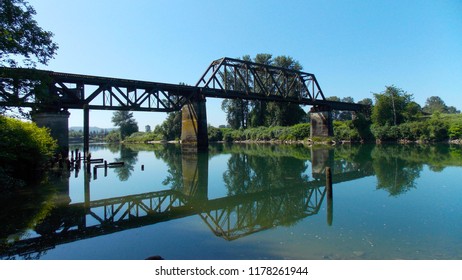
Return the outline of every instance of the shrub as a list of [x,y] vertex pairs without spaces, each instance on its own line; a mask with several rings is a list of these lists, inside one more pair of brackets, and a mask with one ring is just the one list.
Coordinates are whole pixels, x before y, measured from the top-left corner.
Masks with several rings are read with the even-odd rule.
[[448,134],[451,139],[457,139],[462,138],[462,124],[460,123],[451,123],[450,128],[449,126]]
[[20,178],[27,174],[31,174],[30,170],[38,170],[45,167],[46,163],[49,162],[54,155],[58,146],[56,142],[50,135],[48,129],[44,128],[39,128],[36,124],[0,116],[0,183],[8,182],[15,178]]

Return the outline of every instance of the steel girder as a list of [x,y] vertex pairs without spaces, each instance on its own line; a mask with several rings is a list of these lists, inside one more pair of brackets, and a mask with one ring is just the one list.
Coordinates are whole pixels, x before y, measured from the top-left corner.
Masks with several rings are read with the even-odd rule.
[[35,107],[77,109],[82,109],[86,107],[90,109],[109,110],[120,110],[143,111],[165,112],[178,111],[191,98],[200,92],[198,88],[189,86],[121,79],[63,73],[31,69],[13,68],[0,68],[0,106]]

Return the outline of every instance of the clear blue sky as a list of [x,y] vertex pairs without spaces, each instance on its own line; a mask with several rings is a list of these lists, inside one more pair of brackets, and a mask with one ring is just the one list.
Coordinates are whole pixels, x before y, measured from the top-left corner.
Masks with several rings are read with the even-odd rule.
[[[435,1],[384,0],[380,1],[305,1],[283,0],[249,1],[239,0],[219,1],[131,0],[127,1],[105,0],[28,0],[37,12],[36,19],[41,27],[55,34],[54,39],[59,45],[58,55],[48,65],[39,67],[55,71],[133,79],[158,82],[195,84],[212,60],[224,57],[240,57],[247,54],[253,57],[259,53],[290,56],[299,61],[305,72],[314,72],[326,96],[352,97],[357,101],[383,91],[387,85],[394,85],[413,95],[416,102],[423,106],[428,97],[438,95],[449,105],[462,109],[462,0]],[[207,104],[208,122],[215,126],[226,123],[225,115],[221,110],[221,99],[208,99]],[[154,127],[165,119],[166,113],[134,113],[141,130],[148,124]],[[110,111],[90,111],[90,126],[112,127]],[[69,126],[81,126],[83,117],[80,111],[72,110]]]

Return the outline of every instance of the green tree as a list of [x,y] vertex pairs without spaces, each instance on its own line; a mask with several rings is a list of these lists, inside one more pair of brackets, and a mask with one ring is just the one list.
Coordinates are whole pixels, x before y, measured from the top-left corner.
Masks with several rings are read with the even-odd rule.
[[375,100],[375,105],[372,110],[371,120],[374,124],[382,126],[386,124],[395,126],[401,123],[405,120],[405,112],[406,106],[410,103],[412,99],[412,95],[405,92],[401,89],[394,86],[386,86],[386,90],[381,93],[374,94]]
[[133,113],[128,111],[117,111],[113,113],[112,121],[115,126],[119,127],[120,136],[121,140],[123,140],[128,136],[129,136],[133,133],[139,131],[137,122],[136,121],[133,117]]
[[448,111],[448,109],[444,101],[438,96],[432,96],[428,98],[427,99],[425,105],[423,108],[423,111],[427,113],[432,114],[436,112],[443,113],[447,113]]
[[402,114],[406,122],[413,121],[419,118],[422,114],[422,110],[421,106],[417,103],[413,101],[407,103],[404,110]]
[[[254,100],[250,102],[250,127],[268,126],[269,113],[267,109],[268,105],[267,101],[261,100]],[[263,54],[257,54],[254,59],[254,62],[265,65],[272,65],[273,63],[272,54],[267,54],[261,53]]]
[[226,114],[227,121],[231,128],[236,129],[242,128],[246,128],[248,124],[249,116],[249,101],[240,99],[226,99],[222,101],[221,108]]
[[56,140],[51,137],[48,130],[44,128],[40,128],[35,124],[31,122],[25,122],[18,120],[0,116],[0,187],[8,187],[13,185],[17,185],[16,179],[25,179],[25,177],[35,173],[38,170],[44,167],[54,154],[57,148]]
[[[222,103],[222,109],[226,112],[228,124],[234,129],[251,127],[266,126],[290,126],[301,122],[306,121],[306,112],[297,104],[285,102],[250,101],[237,99],[235,100],[224,100]],[[257,54],[253,61],[260,64],[268,65],[291,69],[300,71],[302,67],[299,62],[288,56],[280,56],[273,58],[271,54]],[[229,90],[242,90],[245,85],[239,83],[233,82],[228,85]],[[249,86],[254,88],[256,92],[262,91],[257,84],[252,84],[255,82],[250,79]],[[270,78],[260,77],[265,85],[272,82]],[[251,57],[247,55],[241,59],[247,61],[252,61]],[[297,94],[294,92],[288,92],[289,96]],[[232,75],[226,75],[228,79],[232,79]],[[289,79],[288,84],[292,83]],[[241,76],[245,76],[244,72]]]
[[[0,67],[22,67],[35,68],[38,63],[47,65],[48,61],[54,57],[59,46],[52,41],[53,34],[42,29],[34,19],[36,12],[33,7],[23,0],[0,0]],[[27,94],[32,90],[39,91],[37,82],[21,80],[19,83],[14,85],[20,94]],[[10,112],[12,116],[19,114],[20,117],[30,117],[28,113],[21,108],[13,110],[9,107],[0,107],[0,113]],[[0,91],[14,86],[5,79],[0,86]]]
[[177,111],[169,113],[166,119],[155,131],[156,132],[162,134],[164,139],[167,140],[172,140],[179,139],[181,136],[181,129],[182,115],[181,111]]
[[16,67],[20,65],[18,59],[22,58],[22,63],[28,67],[35,67],[37,63],[46,65],[50,59],[54,57],[59,46],[52,41],[53,33],[43,30],[33,18],[36,13],[35,9],[24,0],[2,0],[0,3],[0,66]]
[[[249,122],[249,109],[250,103],[248,100],[240,99],[226,99],[222,101],[221,108],[226,114],[226,118],[228,123],[233,129],[246,128]],[[233,78],[232,75],[226,75],[227,90],[243,91],[245,89],[245,85],[240,81],[232,82]],[[247,61],[251,61],[250,56],[246,55],[242,57],[242,60]],[[224,81],[225,76],[221,77]]]
[[[298,104],[283,102],[268,102],[267,108],[269,117],[268,124],[271,126],[288,126],[300,123],[306,121],[306,114],[304,110]],[[289,56],[277,56],[274,60],[272,65],[275,66],[294,70],[301,71],[302,67],[300,63]],[[290,96],[297,94],[294,92],[289,92],[288,95]]]

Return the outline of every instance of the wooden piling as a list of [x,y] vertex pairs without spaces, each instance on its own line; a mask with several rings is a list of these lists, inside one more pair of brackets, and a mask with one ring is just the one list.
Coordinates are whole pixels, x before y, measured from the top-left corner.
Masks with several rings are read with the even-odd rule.
[[332,180],[332,176],[331,169],[330,167],[326,167],[326,186],[327,206],[327,222],[329,226],[331,226],[333,221],[333,199]]

